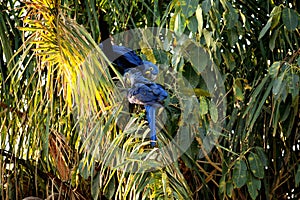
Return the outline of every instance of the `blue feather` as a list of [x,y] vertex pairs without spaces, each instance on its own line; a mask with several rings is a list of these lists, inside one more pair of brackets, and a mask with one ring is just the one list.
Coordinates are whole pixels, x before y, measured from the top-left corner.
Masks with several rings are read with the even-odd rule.
[[156,144],[157,139],[156,135],[156,131],[155,114],[156,110],[155,106],[147,105],[145,105],[146,113],[146,117],[149,124],[150,130],[150,143],[151,147],[154,147]]
[[143,60],[137,55],[135,51],[131,49],[124,46],[112,45],[112,48],[108,49],[104,49],[105,44],[104,46],[101,42],[99,45],[99,46],[104,52],[105,54],[112,63],[116,65],[118,71],[123,75],[128,69],[133,68],[144,64]]

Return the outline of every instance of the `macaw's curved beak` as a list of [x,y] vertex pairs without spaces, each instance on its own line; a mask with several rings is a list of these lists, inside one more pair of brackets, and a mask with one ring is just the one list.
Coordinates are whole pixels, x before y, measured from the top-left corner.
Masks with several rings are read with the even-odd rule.
[[152,73],[150,70],[147,70],[144,74],[145,77],[150,80],[155,80],[157,77],[157,75]]

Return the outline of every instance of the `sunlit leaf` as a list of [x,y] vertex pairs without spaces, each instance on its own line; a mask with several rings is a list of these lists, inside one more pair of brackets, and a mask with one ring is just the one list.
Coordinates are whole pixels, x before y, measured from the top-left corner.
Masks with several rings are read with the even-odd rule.
[[182,13],[178,13],[175,18],[174,26],[174,30],[177,36],[178,34],[178,36],[182,35],[186,26],[186,23],[185,18],[180,14]]
[[270,75],[274,78],[277,76],[281,65],[281,62],[277,62],[279,61],[275,62],[270,66],[269,70],[268,70]]
[[272,16],[271,30],[275,28],[278,24],[280,20],[281,16],[281,12],[282,10],[281,6],[275,6],[271,12],[270,16]]
[[198,24],[198,31],[201,37],[202,34],[203,24],[203,19],[201,6],[200,8],[199,4],[196,11],[196,17]]

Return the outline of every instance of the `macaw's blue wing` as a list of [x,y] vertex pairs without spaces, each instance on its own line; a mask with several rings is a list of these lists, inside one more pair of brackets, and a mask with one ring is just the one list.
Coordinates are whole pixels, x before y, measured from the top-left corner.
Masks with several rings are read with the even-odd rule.
[[160,84],[152,83],[153,82],[149,83],[138,83],[134,84],[132,88],[129,89],[127,97],[128,97],[129,102],[134,104],[151,105],[160,105],[164,99],[165,100],[167,98],[168,94]]
[[143,64],[143,60],[138,56],[134,50],[128,48],[123,46],[113,45],[113,52],[117,53],[116,54],[116,55],[120,55],[119,60],[118,57],[116,61],[118,61],[117,65],[123,65],[125,69],[126,68],[130,67],[129,68],[138,66]]
[[157,138],[156,134],[156,130],[155,117],[156,107],[151,105],[145,105],[146,113],[146,117],[149,124],[150,132],[150,143],[151,147],[154,147],[156,144]]
[[101,43],[100,42],[99,46],[103,51],[110,61],[115,65],[116,65],[116,69],[120,72],[121,75],[125,75],[124,74],[128,69],[133,68],[139,66],[143,64],[143,60],[135,53],[135,51],[129,48],[123,46],[113,45],[112,46],[112,51],[106,50],[108,49],[103,49],[103,44]]

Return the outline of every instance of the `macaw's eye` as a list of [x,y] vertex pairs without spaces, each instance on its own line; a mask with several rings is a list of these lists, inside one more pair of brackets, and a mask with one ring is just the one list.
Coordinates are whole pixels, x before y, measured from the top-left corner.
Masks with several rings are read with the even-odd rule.
[[152,71],[155,69],[152,67],[151,66],[149,70]]

